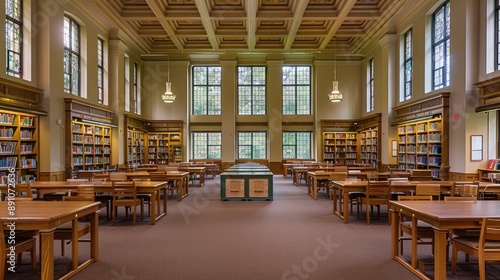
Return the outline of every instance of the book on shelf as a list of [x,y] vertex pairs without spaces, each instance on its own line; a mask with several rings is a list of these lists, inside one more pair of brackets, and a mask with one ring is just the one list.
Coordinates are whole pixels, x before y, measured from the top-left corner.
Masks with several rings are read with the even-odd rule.
[[499,159],[489,159],[487,163],[486,169],[491,170],[498,170],[499,164]]

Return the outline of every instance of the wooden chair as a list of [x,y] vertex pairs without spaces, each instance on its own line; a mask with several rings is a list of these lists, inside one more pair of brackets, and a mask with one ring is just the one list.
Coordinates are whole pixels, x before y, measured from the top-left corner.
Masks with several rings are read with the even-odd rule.
[[[473,229],[458,228],[450,230],[450,238],[456,237],[459,236],[474,236],[478,237],[480,234],[480,229]],[[444,201],[477,201],[477,197],[467,196],[456,196],[450,197],[452,196],[446,196],[445,198],[444,196]],[[469,255],[466,255],[466,262],[470,261],[469,260]]]
[[328,196],[328,188],[330,180],[330,173],[332,172],[324,171],[318,171],[320,170],[314,172],[316,173],[314,174],[328,176],[328,178],[326,179],[322,179],[317,181],[317,190],[320,191],[325,190]]
[[137,197],[136,187],[134,181],[112,181],[113,187],[112,213],[113,227],[115,224],[117,213],[117,207],[121,206],[125,206],[125,211],[126,219],[128,219],[128,209],[133,208],[133,224],[135,227],[136,221],[136,214],[137,206],[140,206],[141,210],[141,220],[145,219],[144,218],[144,204],[143,199]]
[[[166,181],[167,183],[167,189],[168,191],[172,196],[174,191],[178,191],[177,181],[175,180],[167,180],[166,171],[162,172],[158,171],[159,172],[150,172],[151,177],[151,181]],[[177,168],[175,167],[171,167],[175,169],[172,169],[173,171],[177,171]]]
[[440,184],[417,184],[415,188],[415,192],[413,194],[417,196],[426,196],[430,195],[431,196],[435,199],[440,200],[441,192],[441,188]]
[[413,181],[429,181],[433,180],[432,173],[432,171],[430,170],[425,169],[419,170],[421,169],[417,169],[413,170],[410,170],[410,180]]
[[111,172],[113,173],[109,173],[109,180],[112,181],[127,181],[128,179],[126,172]]
[[334,166],[334,171],[337,172],[348,172],[348,167],[346,166]]
[[[91,179],[93,182],[94,180],[109,181],[110,179],[110,173],[94,173]],[[115,173],[117,172],[112,172]]]
[[[408,177],[391,177],[386,179],[391,183],[392,186],[393,182],[404,182],[409,181]],[[398,191],[394,191],[392,192],[391,193],[391,200],[397,200],[399,196],[404,196],[408,194],[406,192]]]
[[[404,250],[403,246],[405,240],[412,240],[413,234],[413,228],[416,228],[416,232],[417,244],[413,243],[412,246],[412,251],[417,250],[416,245],[432,245],[434,249],[434,231],[431,225],[422,221],[419,221],[412,217],[401,215],[400,220],[400,235],[399,240],[400,248],[400,252],[402,255]],[[398,201],[411,200],[433,200],[433,195],[410,196],[404,195],[406,196],[398,196]],[[405,234],[409,236],[410,237],[406,237]],[[414,244],[416,248],[413,248]],[[427,240],[430,239],[430,241]]]
[[[328,188],[328,194],[330,198],[330,200],[333,200],[333,184],[330,182],[335,181],[346,181],[347,179],[347,171],[343,172],[339,172],[335,171],[330,173],[330,180]],[[352,210],[351,208],[351,212],[352,214]]]
[[[36,257],[36,236],[29,236],[21,235],[16,233],[16,243],[14,247],[14,252],[18,257],[18,263],[21,264],[22,258],[22,253],[28,251],[30,252],[31,262],[33,273],[36,273],[36,268],[37,264]],[[4,253],[0,255],[0,263],[2,263],[4,267],[4,271],[0,273],[7,273],[8,268],[7,264],[8,256],[11,252],[10,244],[7,248],[7,236],[5,236],[4,231],[0,229],[0,248]]]
[[[365,205],[366,207],[366,220],[367,224],[370,224],[370,208],[371,210],[373,205],[377,207],[377,214],[380,219],[380,207],[383,205],[389,206],[390,194],[390,188],[389,181],[369,181],[365,192],[365,196],[361,197],[360,201],[357,206],[357,214],[359,219],[360,206]],[[388,223],[390,224],[390,219],[388,219]]]
[[[70,196],[63,196],[63,201],[96,201],[95,193],[93,184],[83,184],[78,186],[77,193]],[[54,240],[61,240],[61,255],[64,256],[65,254],[65,240],[71,240],[73,232],[72,223],[68,222],[57,227],[54,233]],[[90,224],[87,222],[78,222],[78,238],[82,237],[90,232]],[[81,241],[89,241],[87,240],[78,240]],[[102,208],[103,207],[107,207],[105,204]]]
[[[137,197],[143,200],[143,203],[148,205],[147,208],[148,212],[148,216],[150,216],[151,208],[151,194],[147,193],[137,193]],[[150,175],[149,178],[135,178],[131,180],[135,182],[140,181],[150,181]],[[154,170],[153,172],[155,172]],[[149,175],[149,172],[148,173]]]
[[[31,187],[32,186],[28,183],[20,183],[15,185],[14,194],[16,199],[22,198],[20,199],[26,198],[30,200],[34,199],[33,198],[33,193]],[[8,195],[8,193],[5,194]]]
[[479,191],[479,182],[477,181],[455,181],[454,183],[453,181],[453,186],[452,190],[454,191],[454,196],[457,197],[478,197]]
[[456,274],[457,259],[458,251],[462,251],[467,255],[472,255],[478,257],[479,273],[480,280],[486,279],[486,261],[500,261],[500,219],[483,218],[479,237],[461,236],[452,238],[452,274]]

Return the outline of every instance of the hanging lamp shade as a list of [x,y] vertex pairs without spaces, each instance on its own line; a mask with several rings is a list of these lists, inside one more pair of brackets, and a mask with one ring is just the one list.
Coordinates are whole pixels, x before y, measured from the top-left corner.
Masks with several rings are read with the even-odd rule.
[[339,81],[336,80],[332,81],[332,89],[331,93],[328,94],[329,100],[333,103],[342,101],[343,95],[343,94],[339,92],[338,87],[338,82]]
[[171,86],[171,82],[166,82],[166,91],[161,96],[163,102],[166,103],[172,103],[175,101],[176,97],[176,95],[172,93]]

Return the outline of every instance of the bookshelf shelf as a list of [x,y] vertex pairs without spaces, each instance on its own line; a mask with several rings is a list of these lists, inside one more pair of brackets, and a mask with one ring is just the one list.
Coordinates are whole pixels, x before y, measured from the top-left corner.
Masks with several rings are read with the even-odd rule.
[[39,172],[38,165],[39,146],[38,145],[38,124],[39,120],[37,115],[26,114],[18,112],[13,112],[0,110],[0,185],[7,185],[9,174],[14,174],[16,183],[23,183],[36,180]]
[[69,98],[65,98],[66,110],[66,127],[71,128],[66,130],[66,150],[69,151],[66,156],[66,178],[73,178],[76,172],[83,170],[97,170],[108,169],[112,164],[112,129],[116,126],[112,124],[112,112],[102,108]]

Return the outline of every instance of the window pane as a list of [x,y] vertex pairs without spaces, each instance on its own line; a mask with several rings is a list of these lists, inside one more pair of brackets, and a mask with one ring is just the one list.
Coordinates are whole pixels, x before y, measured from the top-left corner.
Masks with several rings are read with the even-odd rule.
[[220,115],[222,106],[221,95],[222,90],[221,87],[221,67],[207,67],[195,66],[192,71],[193,75],[192,81],[193,83],[193,92],[192,111],[194,115]]
[[80,48],[79,43],[80,39],[79,26],[77,22],[69,16],[64,16],[64,40],[63,38],[64,45],[64,77],[63,75],[64,83],[64,89],[65,93],[68,93],[73,95],[80,96],[80,77],[79,73],[80,69],[80,54],[79,52]]
[[245,159],[267,159],[267,132],[238,132],[238,158]]
[[6,71],[7,75],[19,78],[22,76],[22,62],[23,56],[22,49],[23,27],[22,16],[23,18],[22,9],[22,0],[5,0],[5,9],[6,17],[5,26],[6,54],[7,52]]
[[283,147],[282,151],[283,151],[282,155],[284,159],[311,159],[311,142],[312,132],[283,132]]
[[450,51],[449,47],[450,37],[450,4],[448,0],[440,7],[437,10],[433,15],[433,24],[432,59],[433,57],[432,74],[433,90],[439,89],[449,85],[450,83]]
[[193,150],[193,159],[222,159],[221,148],[221,132],[192,132]]
[[265,78],[266,68],[259,66],[240,66],[238,69],[238,115],[262,115],[266,114],[266,95]]
[[307,115],[311,114],[311,75],[309,66],[284,66],[282,69],[283,81],[282,79],[283,87],[283,115]]

